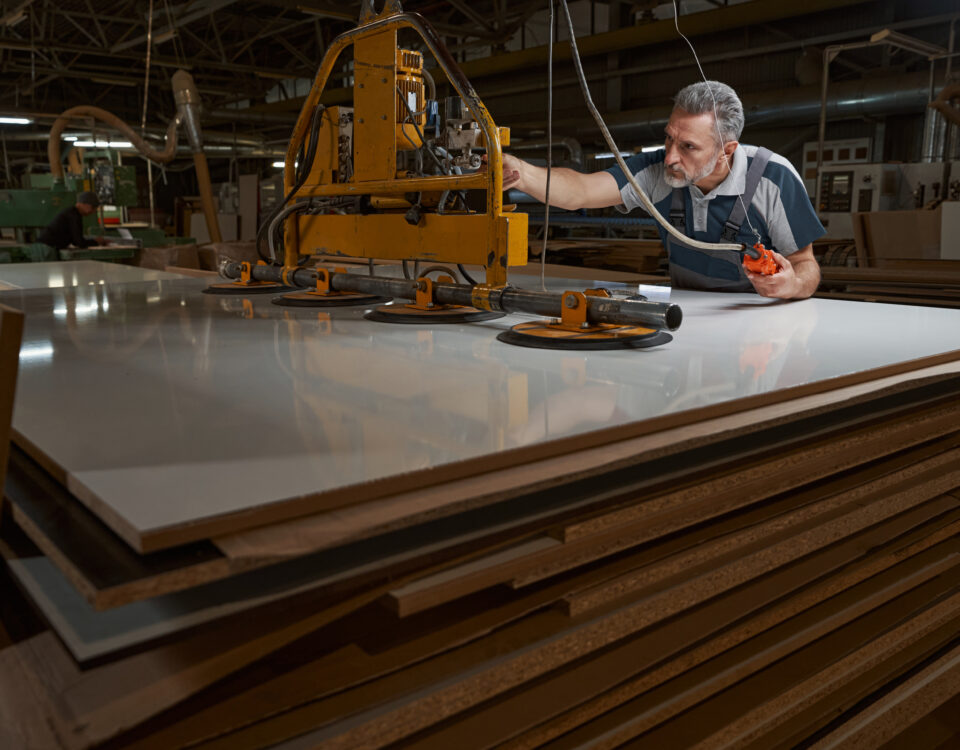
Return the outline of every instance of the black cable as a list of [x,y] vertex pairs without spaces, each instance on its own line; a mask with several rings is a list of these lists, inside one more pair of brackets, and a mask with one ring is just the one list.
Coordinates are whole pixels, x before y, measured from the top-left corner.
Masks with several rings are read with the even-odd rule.
[[469,284],[475,286],[478,282],[474,280],[466,270],[463,264],[457,264],[457,267],[465,281]]
[[448,267],[440,264],[436,264],[427,267],[417,274],[417,278],[428,276],[432,272],[443,272],[451,275],[456,280],[456,274]]
[[443,174],[449,174],[444,168],[441,162],[432,149],[426,146],[426,140],[419,126],[415,121],[414,114],[407,101],[406,101],[400,88],[397,85],[396,90],[407,112],[407,116],[402,124],[405,124],[408,118],[414,128],[421,142],[419,150],[402,127],[405,136],[412,146],[419,151],[425,150],[433,159]]
[[257,233],[256,242],[257,255],[266,262],[270,263],[276,261],[263,253],[262,248],[263,240],[271,223],[279,214],[297,191],[302,187],[310,173],[316,154],[319,135],[319,129],[322,123],[322,115],[325,109],[324,105],[318,104],[312,116],[311,127],[305,158],[299,161],[303,168],[295,167],[295,184],[282,201],[278,203],[262,223]]

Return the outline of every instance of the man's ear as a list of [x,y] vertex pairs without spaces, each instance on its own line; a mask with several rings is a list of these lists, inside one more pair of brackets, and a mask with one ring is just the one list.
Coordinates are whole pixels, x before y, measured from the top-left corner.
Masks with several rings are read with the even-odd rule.
[[724,144],[724,152],[728,158],[732,158],[735,151],[739,144],[739,141],[729,141]]

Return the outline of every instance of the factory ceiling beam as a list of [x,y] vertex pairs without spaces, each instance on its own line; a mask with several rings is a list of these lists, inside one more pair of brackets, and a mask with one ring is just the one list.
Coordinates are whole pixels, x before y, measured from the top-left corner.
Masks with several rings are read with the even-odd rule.
[[24,19],[27,7],[31,5],[34,0],[24,0],[0,16],[0,27],[12,27]]
[[90,0],[85,0],[85,3],[90,13],[99,35],[103,46],[105,48],[109,46],[106,36],[99,20],[93,8]]
[[[783,0],[777,3],[770,3],[763,0],[753,0],[747,3],[684,16],[684,33],[689,36],[713,33],[861,4],[868,0]],[[676,29],[672,19],[631,26],[581,38],[577,43],[582,57],[676,40]],[[471,82],[487,76],[523,69],[534,69],[547,60],[547,45],[460,63],[460,68]],[[290,111],[303,105],[303,96],[283,101],[255,105],[254,109],[261,111]],[[351,98],[352,92],[349,88],[327,89],[322,99],[325,105],[343,104]],[[569,42],[561,42],[554,45],[555,59],[570,58]]]
[[[868,27],[814,37],[809,37],[773,44],[741,48],[737,50],[710,55],[701,55],[699,59],[701,65],[802,49],[815,49],[823,45],[852,40],[869,38],[873,34],[884,29],[912,29],[947,24],[956,17],[953,13]],[[686,56],[681,59],[665,59],[659,62],[585,74],[588,82],[598,82],[620,77],[674,70],[696,64],[692,57]],[[499,86],[484,97],[488,103],[500,97],[537,91],[544,87],[541,80],[510,86]],[[558,76],[554,75],[554,87],[560,87],[580,84],[576,76]],[[855,66],[859,72],[865,72],[864,66]]]
[[466,3],[461,0],[447,0],[450,4],[468,18],[478,25],[490,31],[496,31],[493,25],[487,21],[475,11]]
[[[359,4],[356,4],[356,10],[346,11],[343,3],[334,4],[315,0],[260,0],[266,5],[274,6],[322,17],[350,22],[355,26],[359,17]],[[464,24],[456,24],[440,22],[431,19],[431,23],[438,32],[444,35],[482,38],[494,41],[498,40],[502,37],[502,33],[493,29],[486,23],[474,27]],[[542,8],[545,0],[537,0],[538,5]],[[472,22],[477,23],[474,19],[470,18]]]
[[[920,113],[925,110],[929,92],[928,72],[921,72],[890,77],[871,78],[835,83],[829,89],[828,116],[831,121],[894,114]],[[820,112],[820,85],[743,94],[746,128],[789,126],[817,123]],[[672,111],[670,105],[660,105],[609,114],[604,118],[609,131],[622,142],[617,145],[623,148],[662,142],[664,128]],[[602,141],[595,122],[589,117],[554,119],[554,131],[570,134],[582,142]],[[511,129],[520,132],[542,128],[542,121],[512,123]]]
[[[178,28],[211,14],[229,5],[235,4],[236,0],[202,0],[196,3],[188,2],[169,10],[173,22],[166,27],[155,31],[154,38],[173,32]],[[115,45],[111,48],[111,52],[119,52],[143,44],[147,41],[147,34]]]
[[[202,67],[217,70],[255,75],[259,73],[265,73],[272,76],[291,77],[296,77],[301,68],[291,69],[279,69],[256,65],[237,63],[223,63],[216,60],[204,60],[197,61]],[[150,64],[173,69],[184,68],[190,70],[198,66],[187,61],[180,61],[173,57],[152,55]],[[61,43],[46,46],[47,51],[90,54],[95,51],[99,56],[100,50],[91,50],[89,46]],[[0,38],[0,49],[4,49],[28,52],[35,50],[29,42]],[[136,53],[116,53],[108,56],[119,59],[141,61],[144,55]]]
[[[827,11],[864,3],[867,0],[781,0],[775,3],[764,0],[753,0],[746,3],[685,15],[683,27],[684,34],[691,37]],[[626,27],[577,39],[578,49],[582,58],[675,40],[677,35],[673,19]],[[533,68],[546,62],[548,53],[547,44],[524,50],[466,62],[460,66],[469,80],[477,79],[485,76]],[[565,41],[554,44],[554,60],[570,59],[570,43]]]

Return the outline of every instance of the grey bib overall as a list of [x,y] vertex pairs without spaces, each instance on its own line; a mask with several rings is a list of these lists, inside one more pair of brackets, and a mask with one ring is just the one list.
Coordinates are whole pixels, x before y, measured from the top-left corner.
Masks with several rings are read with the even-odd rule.
[[[742,254],[736,251],[719,249],[703,250],[692,247],[667,234],[666,242],[669,261],[671,285],[680,288],[715,290],[737,292],[751,292],[755,289],[746,277],[742,264]],[[756,152],[746,174],[744,191],[740,200],[736,201],[722,232],[722,241],[727,242],[737,242],[740,229],[746,217],[746,209],[750,205],[772,152],[761,147]],[[683,234],[687,234],[687,215],[683,188],[675,188],[672,194],[672,203],[669,215],[671,224]]]

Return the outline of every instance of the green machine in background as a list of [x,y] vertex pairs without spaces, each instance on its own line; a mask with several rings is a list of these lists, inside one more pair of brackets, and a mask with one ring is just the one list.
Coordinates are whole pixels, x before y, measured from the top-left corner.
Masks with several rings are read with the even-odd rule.
[[[115,153],[109,151],[87,151],[85,159],[97,159],[99,163],[84,166],[82,175],[66,174],[63,183],[56,184],[50,173],[29,173],[23,176],[21,189],[0,190],[0,229],[13,230],[5,232],[8,241],[0,243],[0,262],[15,262],[39,260],[32,246],[38,235],[60,212],[74,203],[79,192],[90,189],[97,194],[101,202],[101,209],[83,220],[84,235],[102,236],[148,247],[172,243],[161,230],[146,226],[126,227],[120,232],[125,207],[136,206],[138,201],[135,167],[116,164]],[[93,247],[84,249],[59,251],[62,259],[88,259],[111,260],[133,257],[134,251],[128,248]],[[99,225],[101,214],[104,226]]]

